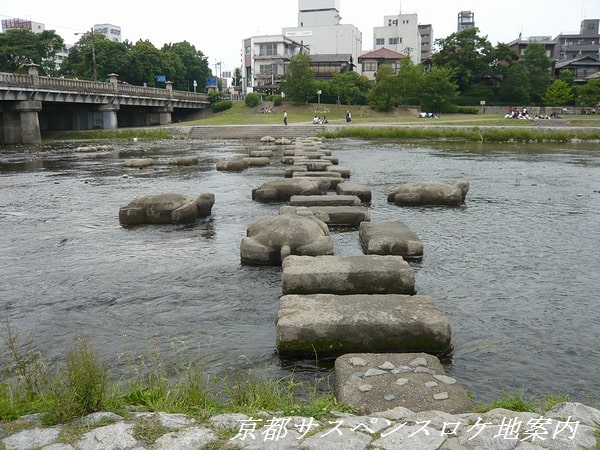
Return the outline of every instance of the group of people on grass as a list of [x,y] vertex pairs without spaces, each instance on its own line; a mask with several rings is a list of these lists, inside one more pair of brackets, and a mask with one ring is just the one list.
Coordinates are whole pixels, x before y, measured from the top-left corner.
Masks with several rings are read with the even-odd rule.
[[510,105],[505,115],[505,118],[510,119],[530,119],[532,118],[529,111],[527,107],[523,107],[522,109],[518,108],[519,107],[514,108]]
[[324,115],[322,119],[318,116],[314,116],[313,120],[313,124],[327,124],[328,122],[328,120],[325,115]]

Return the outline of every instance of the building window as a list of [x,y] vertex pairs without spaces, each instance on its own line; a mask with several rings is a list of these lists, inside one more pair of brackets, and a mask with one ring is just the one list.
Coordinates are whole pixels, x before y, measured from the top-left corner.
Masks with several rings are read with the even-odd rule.
[[395,45],[399,44],[400,40],[398,37],[393,37],[395,38],[389,38],[388,42],[390,46],[391,45]]
[[363,64],[364,70],[364,71],[369,72],[376,72],[377,70],[377,63],[375,62],[367,62]]
[[273,43],[269,44],[260,44],[259,51],[259,55],[262,56],[273,56],[277,54],[277,44]]
[[383,38],[376,38],[375,43],[376,46],[383,46],[385,43],[385,39]]

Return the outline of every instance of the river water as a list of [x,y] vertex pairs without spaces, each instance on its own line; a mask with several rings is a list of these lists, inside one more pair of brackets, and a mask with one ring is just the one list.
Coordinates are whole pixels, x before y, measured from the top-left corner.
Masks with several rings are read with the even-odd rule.
[[[310,378],[315,370],[310,360],[292,365],[280,361],[275,350],[275,322],[281,287],[281,268],[241,266],[238,247],[248,225],[261,216],[275,214],[281,205],[252,202],[251,190],[271,178],[283,176],[284,167],[276,156],[271,166],[232,173],[215,171],[216,162],[242,156],[259,143],[235,140],[230,141],[181,141],[119,144],[111,152],[81,153],[54,150],[39,154],[0,151],[0,305],[3,336],[8,326],[31,338],[49,362],[63,365],[67,349],[74,347],[78,337],[86,337],[110,363],[113,373],[122,374],[158,360],[170,365],[196,360],[210,373],[222,373],[233,367],[250,368],[284,376],[294,370],[300,376]],[[417,294],[431,295],[450,319],[454,353],[444,363],[447,371],[480,401],[520,388],[529,394],[568,393],[571,400],[586,402],[597,395],[600,384],[600,251],[600,154],[594,146],[416,144],[338,140],[325,143],[344,166],[351,168],[351,179],[372,188],[371,221],[402,220],[424,240],[424,260],[414,263]],[[217,197],[211,216],[191,225],[142,226],[128,229],[119,226],[118,211],[136,196],[161,192],[175,192],[192,195],[211,191]],[[454,182],[463,178],[472,184],[464,208],[419,207],[403,208],[387,203],[387,193],[401,182],[428,181]],[[330,229],[336,255],[362,254],[357,229]],[[126,169],[122,165],[124,158],[155,157],[157,165],[143,169]],[[170,157],[198,154],[200,165],[180,168],[167,163]]]

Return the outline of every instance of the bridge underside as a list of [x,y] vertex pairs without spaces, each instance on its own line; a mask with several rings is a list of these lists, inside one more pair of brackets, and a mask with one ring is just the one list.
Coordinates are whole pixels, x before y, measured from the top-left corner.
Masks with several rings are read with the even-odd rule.
[[0,142],[6,144],[40,144],[43,136],[55,131],[88,130],[98,129],[105,130],[130,127],[141,127],[165,125],[177,121],[188,120],[199,112],[195,110],[149,106],[139,106],[100,104],[60,103],[32,101],[3,102],[0,108]]

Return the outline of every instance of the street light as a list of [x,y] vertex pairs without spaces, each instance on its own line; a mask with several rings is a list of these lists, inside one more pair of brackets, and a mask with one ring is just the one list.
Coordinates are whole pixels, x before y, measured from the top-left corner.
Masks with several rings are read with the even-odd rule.
[[[96,62],[95,41],[95,36],[94,29],[95,28],[91,27],[91,37],[90,41],[91,43],[92,57],[92,61],[93,77],[94,81],[97,81],[97,66]],[[87,32],[85,33],[74,33],[75,35],[79,35],[86,34]]]

